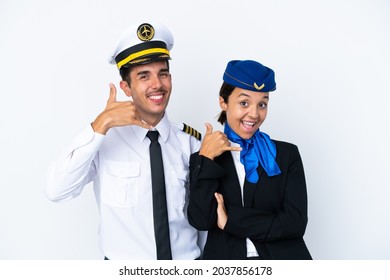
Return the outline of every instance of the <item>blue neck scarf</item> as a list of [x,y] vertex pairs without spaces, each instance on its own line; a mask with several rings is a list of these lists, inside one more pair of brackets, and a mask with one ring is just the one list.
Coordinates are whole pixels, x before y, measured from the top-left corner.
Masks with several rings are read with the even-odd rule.
[[257,183],[259,176],[257,172],[257,169],[259,162],[266,172],[268,176],[272,176],[279,175],[281,172],[275,160],[276,154],[276,144],[272,141],[268,135],[258,130],[255,133],[250,139],[243,139],[234,132],[226,121],[224,128],[224,132],[229,140],[238,144],[241,146],[242,150],[240,154],[240,161],[244,166],[247,180],[252,183]]

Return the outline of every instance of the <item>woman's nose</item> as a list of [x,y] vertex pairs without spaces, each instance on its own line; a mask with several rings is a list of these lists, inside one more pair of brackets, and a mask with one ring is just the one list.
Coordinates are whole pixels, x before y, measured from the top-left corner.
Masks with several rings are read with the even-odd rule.
[[257,118],[259,115],[259,107],[257,106],[252,106],[249,108],[248,115],[249,116],[252,118]]

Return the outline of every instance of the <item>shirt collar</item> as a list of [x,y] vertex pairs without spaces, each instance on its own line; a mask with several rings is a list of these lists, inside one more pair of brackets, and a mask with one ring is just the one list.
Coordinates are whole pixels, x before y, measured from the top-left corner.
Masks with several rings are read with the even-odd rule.
[[[167,112],[165,112],[163,117],[157,125],[153,128],[150,130],[157,130],[159,133],[161,138],[165,143],[167,140],[169,135],[170,127],[170,123],[168,117]],[[149,130],[136,125],[132,125],[134,126],[131,126],[134,132],[137,137],[142,143],[146,136],[146,135]]]

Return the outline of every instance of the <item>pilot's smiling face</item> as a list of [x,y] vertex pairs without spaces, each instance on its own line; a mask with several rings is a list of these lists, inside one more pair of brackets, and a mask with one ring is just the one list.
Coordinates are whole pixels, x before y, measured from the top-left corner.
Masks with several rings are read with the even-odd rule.
[[166,61],[159,61],[142,65],[134,66],[130,73],[130,79],[131,83],[128,88],[124,89],[126,94],[132,98],[140,117],[150,125],[155,126],[160,121],[164,114],[166,108],[168,104],[172,88],[171,75]]

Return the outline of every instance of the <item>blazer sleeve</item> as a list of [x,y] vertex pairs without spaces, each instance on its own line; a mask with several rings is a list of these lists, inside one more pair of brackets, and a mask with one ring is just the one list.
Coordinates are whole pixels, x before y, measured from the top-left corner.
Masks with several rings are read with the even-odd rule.
[[266,211],[253,208],[237,207],[229,207],[228,212],[228,219],[224,230],[232,234],[243,238],[248,237],[253,241],[265,242],[303,237],[308,220],[307,215],[307,194],[305,176],[302,161],[298,149],[295,145],[291,145],[288,150],[288,154],[282,158],[280,164],[288,167],[282,170],[286,174],[282,181],[284,186],[269,186],[280,188],[282,194],[281,205],[277,211]]
[[218,188],[220,178],[224,176],[225,172],[223,168],[213,161],[205,157],[198,154],[198,152],[191,155],[190,160],[190,190],[188,210],[188,215],[189,223],[198,230],[207,230],[216,225],[217,217],[216,208],[217,210],[217,203],[214,194]]

